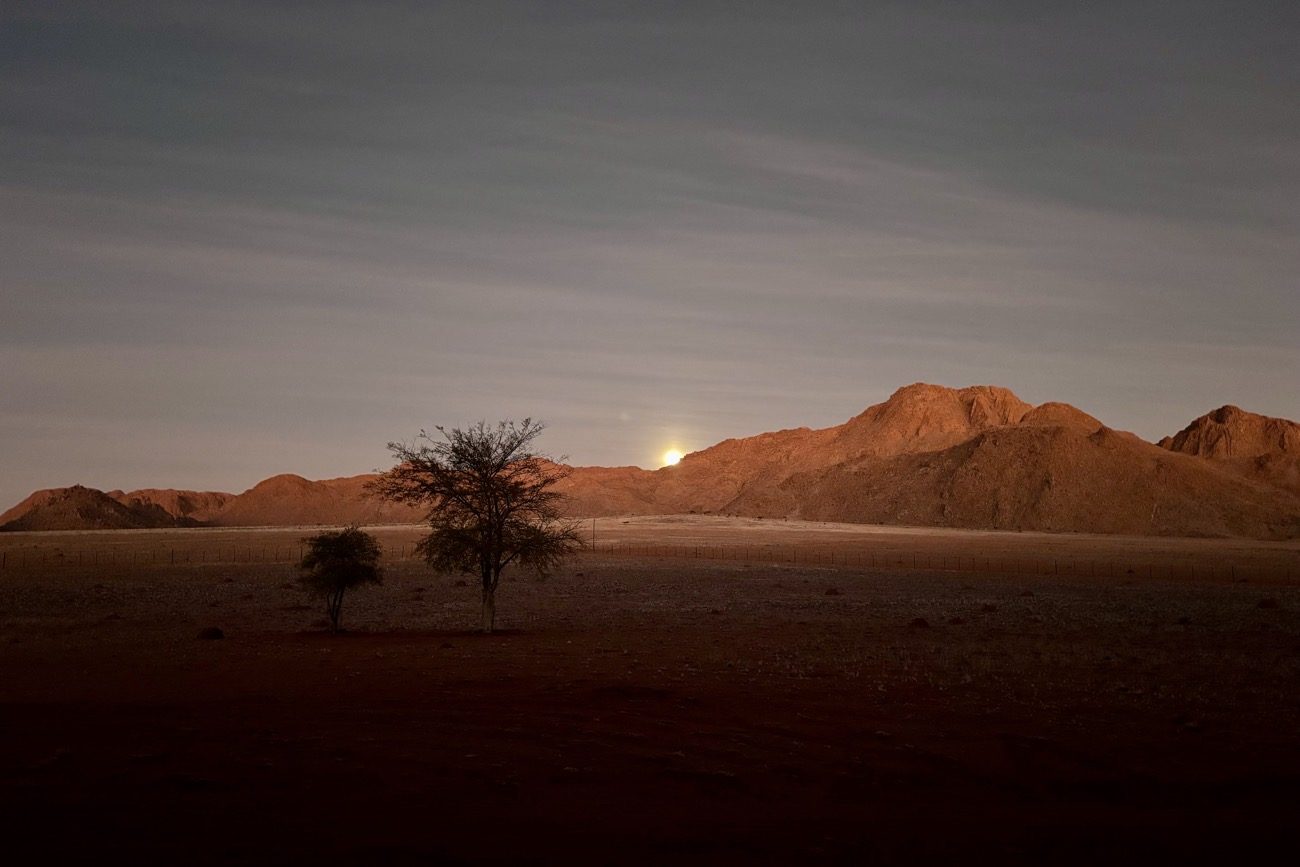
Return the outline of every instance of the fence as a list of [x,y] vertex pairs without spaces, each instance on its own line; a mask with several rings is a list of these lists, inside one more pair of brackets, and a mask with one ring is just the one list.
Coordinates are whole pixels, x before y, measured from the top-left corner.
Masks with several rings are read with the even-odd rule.
[[612,543],[600,546],[596,553],[618,556],[654,558],[680,558],[866,570],[978,573],[985,574],[1116,578],[1129,576],[1150,578],[1246,580],[1264,578],[1291,580],[1293,574],[1300,578],[1300,564],[1278,563],[1190,562],[1064,557],[1053,558],[907,552],[799,546],[768,546],[644,545]]
[[[654,545],[605,542],[582,549],[585,556],[693,559],[843,569],[1112,578],[1131,576],[1147,578],[1233,580],[1300,578],[1300,564],[1281,562],[1172,561],[1095,558],[922,553],[877,549],[766,545],[738,546],[694,545]],[[225,545],[140,548],[122,546],[68,551],[33,548],[0,551],[0,570],[69,567],[296,564],[302,559],[303,546],[297,545]],[[414,542],[384,545],[384,558],[390,561],[417,560]]]

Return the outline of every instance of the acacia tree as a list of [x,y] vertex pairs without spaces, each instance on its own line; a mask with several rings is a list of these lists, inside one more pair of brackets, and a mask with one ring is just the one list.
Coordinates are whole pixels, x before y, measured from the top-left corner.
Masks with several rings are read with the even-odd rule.
[[560,494],[552,488],[568,471],[531,447],[545,426],[526,417],[520,424],[508,419],[492,426],[482,421],[465,429],[437,427],[438,438],[422,431],[414,444],[388,443],[397,464],[369,485],[371,492],[393,501],[426,506],[430,533],[418,543],[417,549],[434,570],[478,575],[482,599],[482,631],[492,633],[495,623],[495,595],[503,569],[514,564],[545,575],[582,545],[577,522],[560,517]]
[[377,541],[371,534],[352,526],[339,531],[329,531],[304,539],[306,551],[300,564],[303,586],[312,594],[324,598],[332,632],[339,632],[343,596],[348,589],[370,583],[381,583],[382,571],[378,564],[382,551]]

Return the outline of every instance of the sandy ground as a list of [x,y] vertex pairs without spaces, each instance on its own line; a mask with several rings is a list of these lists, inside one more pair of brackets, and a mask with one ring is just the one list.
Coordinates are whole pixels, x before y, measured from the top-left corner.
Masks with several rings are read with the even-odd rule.
[[[156,863],[842,863],[958,860],[978,863],[1279,861],[1300,839],[1300,586],[1273,570],[1264,575],[1047,574],[849,566],[854,548],[946,557],[977,550],[1027,560],[1147,557],[1156,562],[1287,564],[1297,548],[1248,542],[921,532],[692,518],[597,522],[597,539],[620,551],[582,555],[550,580],[514,575],[499,593],[499,636],[476,636],[477,591],[399,557],[415,529],[378,531],[396,553],[386,584],[348,597],[343,636],[320,631],[323,610],[295,586],[288,552],[305,531],[181,531],[3,537],[0,551],[29,551],[29,565],[0,571],[0,829],[20,863],[43,860]],[[282,562],[157,562],[127,552],[215,549],[282,549]],[[696,557],[695,547],[738,550],[792,546],[800,563]],[[68,554],[116,546],[117,561],[75,565]],[[209,625],[225,630],[221,641],[195,639]],[[634,553],[654,546],[679,548],[669,557]]]
[[[1245,539],[1211,539],[937,529],[687,515],[582,520],[582,531],[599,552],[662,557],[858,567],[895,570],[1101,577],[1198,578],[1291,582],[1300,578],[1300,540],[1274,542]],[[224,528],[18,533],[0,533],[0,575],[6,571],[113,570],[120,567],[256,563],[293,563],[300,555],[302,537],[320,528]],[[393,560],[409,559],[422,530],[416,525],[370,527]]]

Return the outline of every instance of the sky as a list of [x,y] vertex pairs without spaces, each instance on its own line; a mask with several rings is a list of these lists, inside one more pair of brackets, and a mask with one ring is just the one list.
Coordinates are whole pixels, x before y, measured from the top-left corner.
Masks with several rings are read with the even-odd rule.
[[1292,3],[492,3],[15,3],[0,6],[0,510],[37,488],[80,483],[106,489],[157,486],[240,491],[277,472],[324,478],[388,467],[387,443],[435,426],[531,416],[549,425],[540,445],[579,464],[657,466],[662,452],[775,429],[838,424],[910,382],[1005,385],[1030,402],[1066,400],[1117,427],[1158,439],[1223,403],[1300,420],[1300,5]]

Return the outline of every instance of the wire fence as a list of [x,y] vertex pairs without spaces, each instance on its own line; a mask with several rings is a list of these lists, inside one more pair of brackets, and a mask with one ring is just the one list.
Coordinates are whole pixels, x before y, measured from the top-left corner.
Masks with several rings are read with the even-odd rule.
[[789,546],[645,545],[613,543],[599,546],[595,553],[629,557],[674,558],[864,570],[947,572],[990,574],[1111,578],[1136,577],[1172,579],[1213,579],[1235,580],[1300,578],[1300,563],[1246,563],[1215,561],[1128,560],[1121,558],[1097,558],[962,554]]
[[[1196,580],[1300,579],[1300,562],[1230,562],[1222,558],[1179,560],[1026,556],[1000,554],[954,553],[798,545],[674,545],[603,542],[582,548],[583,556],[699,560],[839,569],[1111,578],[1133,577]],[[59,568],[150,567],[207,565],[276,564],[296,565],[302,559],[304,547],[298,543],[255,545],[192,545],[161,547],[114,546],[68,550],[45,548],[17,548],[0,551],[0,571]],[[415,541],[383,545],[384,559],[391,562],[419,560]]]

